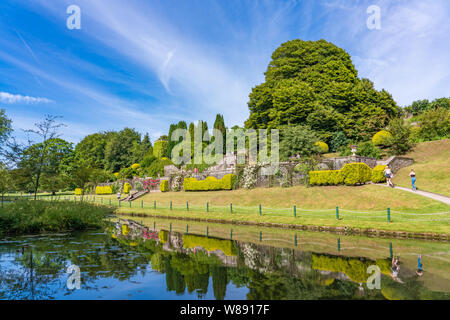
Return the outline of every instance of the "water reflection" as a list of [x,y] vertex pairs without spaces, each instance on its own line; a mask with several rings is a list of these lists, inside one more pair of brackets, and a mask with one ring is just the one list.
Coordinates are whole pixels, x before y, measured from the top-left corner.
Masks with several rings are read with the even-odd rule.
[[[0,242],[0,299],[387,299],[449,299],[450,288],[448,256],[450,252],[448,243],[424,242],[405,240],[395,242],[394,254],[399,255],[401,269],[396,280],[392,276],[391,264],[392,246],[384,245],[390,241],[357,237],[340,237],[336,235],[316,233],[305,233],[236,227],[231,232],[229,226],[171,221],[138,221],[131,219],[115,221],[105,233],[86,232],[82,233],[10,238]],[[370,264],[378,266],[382,272],[381,290],[369,290],[366,284],[367,268]],[[81,268],[81,290],[69,290],[65,284],[69,276],[66,272],[68,266],[74,264]],[[415,251],[422,253],[425,272],[422,278],[415,274]]]

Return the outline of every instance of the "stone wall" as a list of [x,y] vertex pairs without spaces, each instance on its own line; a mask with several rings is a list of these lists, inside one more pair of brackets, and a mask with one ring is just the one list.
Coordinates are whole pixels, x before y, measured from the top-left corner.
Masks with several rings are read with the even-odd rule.
[[322,164],[321,169],[326,170],[326,169],[331,170],[340,170],[345,164],[358,162],[359,163],[364,163],[368,165],[369,167],[373,169],[377,164],[377,162],[376,158],[359,156],[345,156],[347,157],[343,157],[325,158],[322,162]]

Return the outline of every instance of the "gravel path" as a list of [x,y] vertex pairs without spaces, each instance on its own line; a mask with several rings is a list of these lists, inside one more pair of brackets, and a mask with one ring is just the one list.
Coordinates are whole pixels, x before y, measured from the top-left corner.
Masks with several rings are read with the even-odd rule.
[[[446,196],[438,194],[420,190],[413,191],[413,189],[396,186],[395,189],[399,189],[405,191],[415,193],[429,198],[432,199],[445,203],[448,205],[450,205],[450,198]],[[380,186],[388,187],[386,184],[376,184]]]

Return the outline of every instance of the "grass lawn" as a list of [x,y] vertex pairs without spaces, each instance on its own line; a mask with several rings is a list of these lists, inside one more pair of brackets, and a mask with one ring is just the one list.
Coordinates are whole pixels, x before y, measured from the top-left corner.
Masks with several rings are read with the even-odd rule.
[[450,155],[450,139],[445,140],[431,141],[418,144],[413,151],[405,155],[405,156],[413,158],[415,160],[415,164],[409,167],[403,168],[396,173],[393,182],[400,186],[411,188],[409,174],[412,167],[416,173],[416,186],[421,190],[442,194],[450,197],[450,167],[449,163]]
[[[293,224],[306,225],[335,226],[345,226],[364,229],[371,228],[386,230],[417,232],[429,232],[450,234],[450,206],[415,194],[393,189],[370,185],[356,187],[346,186],[315,187],[309,188],[298,186],[290,188],[258,188],[250,190],[243,189],[230,191],[151,193],[131,203],[131,209],[128,203],[122,203],[121,207],[116,210],[121,213],[141,213],[174,217],[213,219]],[[105,204],[109,203],[109,198],[114,205],[118,205],[115,196],[96,196],[95,201]],[[387,207],[391,209],[391,223],[387,223]],[[339,216],[340,220],[336,220],[336,206],[339,206]],[[259,203],[262,207],[262,216],[259,215]],[[206,212],[206,202],[209,202],[209,212]],[[294,204],[297,210],[294,218],[293,209]],[[186,201],[189,205],[189,211],[187,211]],[[156,211],[153,207],[156,200]],[[232,214],[229,210],[232,203]],[[172,210],[169,209],[172,200]]]

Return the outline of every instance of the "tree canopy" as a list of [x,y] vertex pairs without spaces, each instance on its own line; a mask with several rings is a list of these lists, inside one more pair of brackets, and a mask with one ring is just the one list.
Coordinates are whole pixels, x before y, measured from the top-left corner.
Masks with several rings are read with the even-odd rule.
[[265,82],[253,88],[248,105],[251,114],[245,124],[245,128],[277,128],[284,125],[308,125],[320,134],[321,139],[328,142],[332,139],[334,132],[343,131],[349,139],[362,140],[371,137],[374,133],[387,125],[390,119],[398,114],[400,110],[390,94],[386,90],[377,91],[371,81],[367,79],[360,79],[348,53],[344,50],[324,40],[314,41],[303,41],[298,39],[283,43],[272,55],[272,59],[265,73]]

